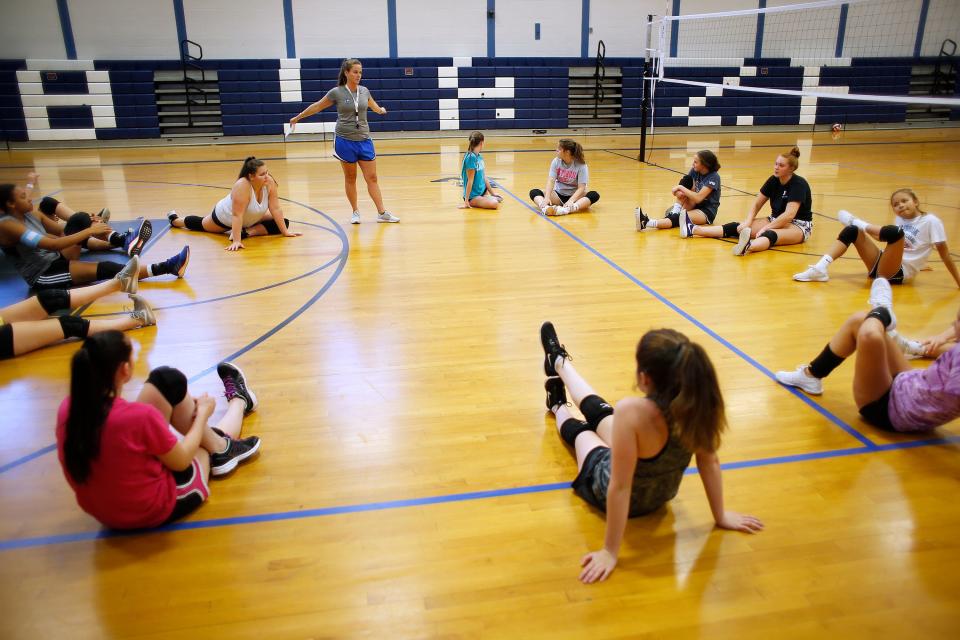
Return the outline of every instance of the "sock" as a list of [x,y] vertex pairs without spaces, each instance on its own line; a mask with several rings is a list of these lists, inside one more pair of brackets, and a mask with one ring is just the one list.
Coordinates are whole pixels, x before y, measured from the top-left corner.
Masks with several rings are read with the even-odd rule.
[[858,218],[853,218],[852,224],[857,227],[862,231],[866,232],[868,224],[867,222],[862,220]]
[[172,274],[172,272],[169,266],[166,261],[149,265],[147,268],[147,273],[148,277],[153,276]]
[[126,237],[126,234],[122,234],[115,231],[110,234],[108,238],[108,242],[114,247],[120,247],[124,245]]
[[828,343],[817,357],[812,360],[809,365],[810,372],[814,377],[822,379],[828,375],[844,361],[845,359],[832,352]]
[[579,211],[580,207],[578,203],[574,203],[574,204],[567,207],[570,212],[575,212]]
[[823,272],[827,272],[830,264],[833,262],[833,258],[828,255],[823,255],[814,267]]

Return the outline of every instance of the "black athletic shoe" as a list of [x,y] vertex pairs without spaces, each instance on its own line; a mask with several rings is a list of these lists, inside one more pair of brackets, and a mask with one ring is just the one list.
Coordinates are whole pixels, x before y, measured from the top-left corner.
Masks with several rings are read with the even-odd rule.
[[128,256],[134,256],[139,255],[152,234],[152,224],[148,219],[143,219],[135,228],[128,231],[124,243],[124,249]]
[[541,342],[545,353],[544,370],[547,377],[554,377],[558,375],[554,365],[557,357],[572,360],[565,348],[560,343],[553,325],[548,321],[541,326]]
[[635,210],[635,216],[636,230],[640,231],[644,230],[649,222],[649,217],[643,212],[641,207],[637,207]]
[[228,446],[225,452],[210,454],[210,469],[211,475],[216,476],[227,474],[237,467],[240,463],[257,453],[260,446],[260,438],[255,436],[239,439],[232,438],[219,429],[213,428],[215,432],[228,440]]
[[565,386],[561,378],[557,377],[551,377],[546,379],[544,386],[546,391],[546,405],[547,409],[553,411],[555,407],[567,404],[567,400],[565,392]]
[[228,401],[237,396],[245,400],[245,414],[249,414],[257,409],[258,403],[255,393],[249,388],[242,370],[231,362],[220,362],[217,367],[217,372],[224,385],[225,395]]

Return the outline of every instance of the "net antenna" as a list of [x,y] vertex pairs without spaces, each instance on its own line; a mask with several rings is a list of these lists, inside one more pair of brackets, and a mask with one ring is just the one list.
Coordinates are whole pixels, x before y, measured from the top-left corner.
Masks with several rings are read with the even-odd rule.
[[[935,57],[941,41],[955,37],[960,20],[960,1],[931,4],[922,43],[915,26],[922,20],[919,3],[896,0],[817,0],[795,4],[754,9],[670,16],[670,3],[663,17],[648,16],[642,109],[654,123],[654,97],[664,97],[662,89],[674,87],[668,94],[690,95],[689,106],[674,106],[671,115],[689,116],[690,109],[707,106],[712,96],[748,97],[752,94],[780,100],[784,112],[799,113],[791,124],[811,125],[826,121],[840,104],[850,108],[863,104],[865,112],[885,113],[888,121],[904,121],[908,106],[960,109],[960,99],[955,95],[910,95],[910,68],[921,52]],[[755,124],[748,108],[731,123],[732,116],[699,116],[689,117],[688,125]],[[875,64],[899,65],[898,75],[881,78]],[[640,160],[645,161],[647,154],[646,125],[641,135]],[[704,93],[683,91],[681,87],[702,88]],[[649,44],[655,32],[656,46]],[[818,113],[818,101],[824,110]]]

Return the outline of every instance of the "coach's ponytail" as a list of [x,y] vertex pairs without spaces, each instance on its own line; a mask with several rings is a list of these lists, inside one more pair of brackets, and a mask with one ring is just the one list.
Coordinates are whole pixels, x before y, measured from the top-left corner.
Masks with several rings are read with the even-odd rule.
[[637,371],[648,374],[653,388],[647,397],[655,402],[664,414],[672,432],[689,452],[714,451],[719,448],[721,435],[726,427],[725,409],[715,370],[705,350],[682,334],[672,329],[660,329],[648,332],[642,337],[636,351]]
[[355,65],[361,64],[360,60],[353,58],[348,58],[342,62],[338,78],[338,86],[344,86],[347,82],[346,73]]
[[117,371],[121,365],[129,360],[132,347],[120,331],[107,331],[87,337],[80,349],[74,354],[71,364],[70,405],[65,427],[64,456],[66,470],[75,483],[82,484],[88,480],[91,470],[91,463],[99,456],[101,432],[115,397],[115,384]]

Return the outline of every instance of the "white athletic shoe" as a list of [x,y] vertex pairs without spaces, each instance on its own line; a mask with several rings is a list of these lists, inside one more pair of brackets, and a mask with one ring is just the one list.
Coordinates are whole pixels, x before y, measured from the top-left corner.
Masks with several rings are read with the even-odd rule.
[[845,226],[849,226],[854,224],[855,216],[850,212],[846,210],[839,210],[837,215],[838,215],[839,222]]
[[890,331],[895,330],[897,323],[896,317],[893,310],[892,299],[892,289],[890,283],[884,278],[877,277],[872,283],[870,297],[868,301],[868,306],[872,309],[879,307],[885,307],[890,314],[891,321],[885,330]]
[[565,206],[555,207],[555,216],[561,216],[568,215],[571,211],[569,207]]
[[924,357],[926,354],[926,349],[921,341],[915,340],[907,339],[894,330],[887,333],[894,341],[897,346],[906,357],[908,359],[915,359]]
[[751,242],[750,238],[751,234],[751,227],[745,226],[740,232],[738,241],[733,250],[733,255],[738,256],[743,256],[748,252]]
[[353,224],[360,224],[361,220],[359,211],[354,211],[351,216],[350,223]]
[[826,272],[819,269],[814,265],[810,265],[805,271],[798,273],[793,276],[793,280],[800,282],[824,282],[829,281],[829,276]]
[[121,291],[130,294],[136,294],[138,290],[140,260],[138,255],[134,255],[117,274],[115,278],[119,280],[121,284]]
[[680,238],[689,238],[692,234],[692,224],[690,223],[688,214],[685,209],[681,209],[679,217]]
[[399,218],[386,211],[385,211],[377,216],[377,223],[397,223],[401,222]]
[[775,374],[777,381],[784,385],[799,388],[807,393],[814,395],[821,395],[823,390],[822,380],[811,375],[806,372],[807,365],[803,364],[798,366],[796,370],[792,371],[780,371]]

